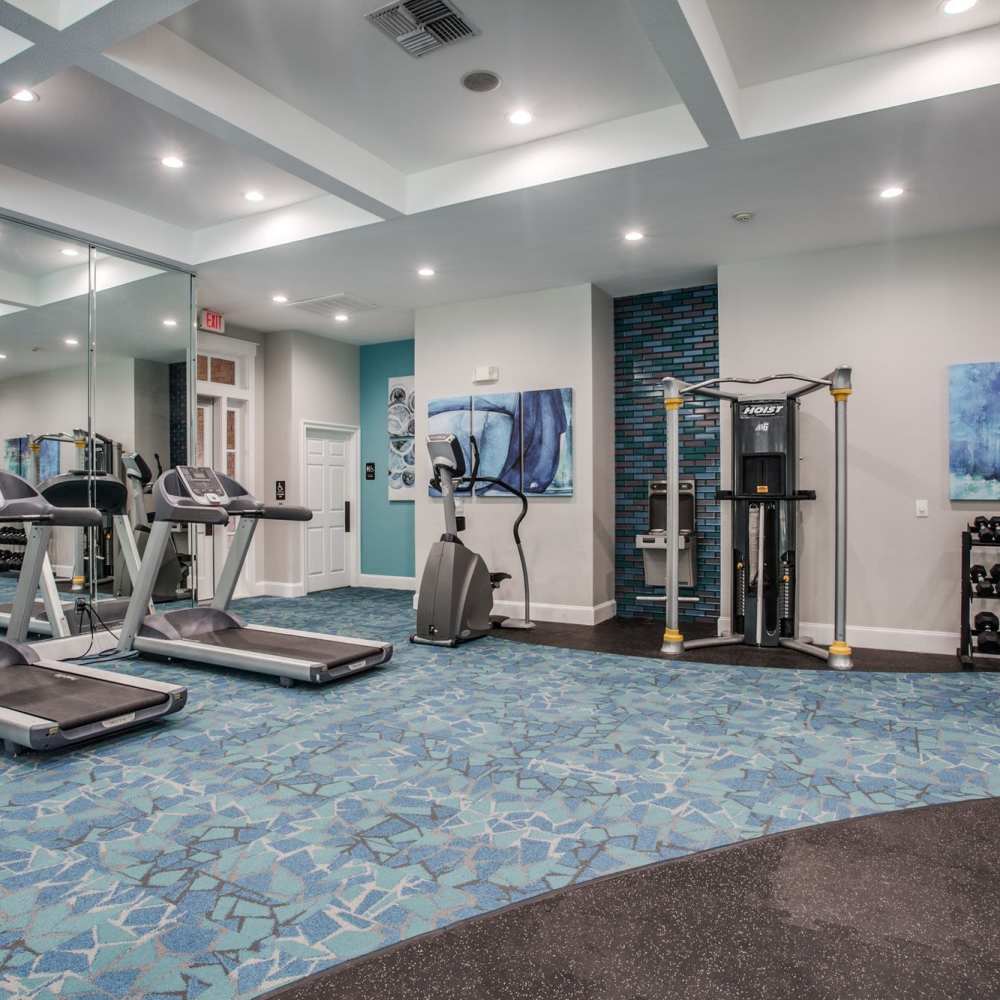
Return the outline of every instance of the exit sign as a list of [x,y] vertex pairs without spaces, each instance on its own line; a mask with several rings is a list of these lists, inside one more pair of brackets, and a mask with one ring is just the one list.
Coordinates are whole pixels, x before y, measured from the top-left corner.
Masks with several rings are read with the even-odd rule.
[[200,310],[199,317],[199,329],[207,332],[224,333],[225,329],[225,321],[222,313],[207,308]]

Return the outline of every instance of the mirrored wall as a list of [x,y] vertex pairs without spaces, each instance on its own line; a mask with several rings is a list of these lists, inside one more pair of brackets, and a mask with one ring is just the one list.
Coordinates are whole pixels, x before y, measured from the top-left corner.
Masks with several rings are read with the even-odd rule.
[[[55,528],[48,546],[48,567],[71,631],[91,627],[96,617],[113,625],[130,593],[135,553],[144,549],[151,508],[149,488],[159,471],[187,461],[191,427],[192,276],[0,218],[0,437],[3,471],[21,476],[58,506],[96,506],[105,513],[103,529]],[[0,630],[4,629],[27,545],[27,532],[16,524],[0,523]],[[159,575],[155,597],[158,602],[190,599],[193,574],[186,531],[178,531]],[[32,639],[48,632],[44,586],[32,615]],[[93,613],[81,612],[81,600]]]

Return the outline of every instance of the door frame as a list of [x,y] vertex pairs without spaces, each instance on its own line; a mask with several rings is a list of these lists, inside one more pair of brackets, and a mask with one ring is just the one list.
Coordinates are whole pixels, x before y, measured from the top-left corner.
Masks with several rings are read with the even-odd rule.
[[[194,361],[192,365],[194,378],[194,401],[192,409],[192,433],[189,456],[193,462],[196,444],[196,414],[199,397],[212,398],[216,406],[214,434],[218,429],[221,434],[222,453],[225,454],[225,415],[227,400],[240,401],[245,408],[241,484],[253,494],[256,489],[256,360],[258,349],[257,343],[197,330]],[[201,354],[233,360],[246,385],[233,386],[197,379],[197,358]],[[237,597],[254,596],[258,589],[256,551],[253,545],[248,555],[236,593]],[[221,544],[215,541],[215,556],[216,570],[220,569]],[[214,455],[215,462],[220,461],[220,455]]]
[[[360,426],[304,419],[300,422],[299,447],[299,498],[304,504],[307,475],[307,439],[310,431],[333,432],[347,434],[350,452],[348,466],[348,480],[352,505],[351,514],[351,531],[344,533],[348,536],[347,566],[348,586],[357,587],[360,561],[360,487],[359,462]],[[307,531],[304,523],[301,527],[299,591],[304,595],[308,595],[307,564]]]

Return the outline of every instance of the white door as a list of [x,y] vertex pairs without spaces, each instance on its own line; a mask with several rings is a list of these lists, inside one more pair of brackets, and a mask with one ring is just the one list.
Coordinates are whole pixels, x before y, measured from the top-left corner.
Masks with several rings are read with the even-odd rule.
[[[216,401],[211,398],[199,397],[197,402],[195,464],[215,468],[215,443]],[[206,528],[198,526],[196,530],[197,544],[197,590],[199,600],[206,600],[214,597],[214,590],[216,563],[216,545],[212,537],[207,535]]]
[[351,518],[353,479],[353,432],[309,428],[306,435],[305,502],[313,513],[313,518],[305,526],[306,532],[305,541],[306,591],[311,592],[348,586],[352,583],[353,541]]

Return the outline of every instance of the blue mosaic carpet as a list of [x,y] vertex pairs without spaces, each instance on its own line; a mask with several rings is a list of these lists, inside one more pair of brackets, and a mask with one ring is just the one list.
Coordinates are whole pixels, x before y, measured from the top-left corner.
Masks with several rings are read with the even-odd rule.
[[1000,794],[1000,675],[837,673],[701,666],[529,646],[491,637],[453,651],[408,645],[413,616],[408,593],[354,590],[296,600],[254,599],[238,608],[251,620],[395,641],[396,657],[386,668],[331,687],[281,689],[275,680],[231,672],[134,662],[124,668],[161,679],[183,678],[191,690],[189,709],[169,723],[66,754],[0,762],[0,998],[226,1000],[249,997],[392,942],[575,881],[782,829],[896,808]]

